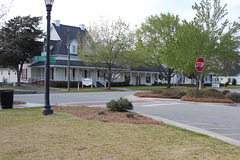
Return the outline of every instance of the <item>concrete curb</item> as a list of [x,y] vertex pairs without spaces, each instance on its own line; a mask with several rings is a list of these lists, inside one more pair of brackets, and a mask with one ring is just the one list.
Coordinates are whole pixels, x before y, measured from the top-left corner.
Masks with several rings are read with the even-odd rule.
[[240,146],[240,141],[224,136],[221,135],[213,132],[202,129],[188,125],[177,122],[170,120],[160,117],[147,114],[146,114],[139,112],[135,112],[137,113],[151,118],[157,120],[162,121],[167,124],[173,125],[181,128],[193,131],[199,133],[207,135],[213,138],[215,138],[221,140],[230,144],[237,145],[235,146]]

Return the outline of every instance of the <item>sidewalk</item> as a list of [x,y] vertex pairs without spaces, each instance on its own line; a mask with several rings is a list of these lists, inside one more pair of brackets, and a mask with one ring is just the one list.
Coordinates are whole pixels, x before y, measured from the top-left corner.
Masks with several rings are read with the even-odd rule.
[[[13,109],[26,108],[36,107],[45,106],[43,104],[29,103],[25,103],[27,104],[13,105]],[[2,109],[0,106],[0,111]]]

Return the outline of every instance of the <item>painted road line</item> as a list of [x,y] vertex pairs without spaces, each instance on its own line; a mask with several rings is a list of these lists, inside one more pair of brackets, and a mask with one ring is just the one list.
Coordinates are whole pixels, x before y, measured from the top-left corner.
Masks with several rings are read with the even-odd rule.
[[160,106],[169,105],[173,105],[182,104],[180,103],[157,103],[159,104],[155,104],[143,105],[144,106],[150,107],[153,106]]

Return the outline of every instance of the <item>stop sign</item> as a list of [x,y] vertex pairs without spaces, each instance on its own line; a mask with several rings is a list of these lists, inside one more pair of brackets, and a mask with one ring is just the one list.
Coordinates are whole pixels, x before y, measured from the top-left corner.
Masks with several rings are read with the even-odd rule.
[[202,72],[205,66],[205,62],[203,58],[198,58],[196,62],[195,66],[198,72]]

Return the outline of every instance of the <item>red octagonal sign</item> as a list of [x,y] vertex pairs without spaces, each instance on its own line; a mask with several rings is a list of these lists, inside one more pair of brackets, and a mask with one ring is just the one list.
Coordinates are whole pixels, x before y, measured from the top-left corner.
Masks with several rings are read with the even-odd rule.
[[198,72],[202,72],[203,71],[205,66],[205,62],[203,58],[198,58],[196,62],[195,66]]

